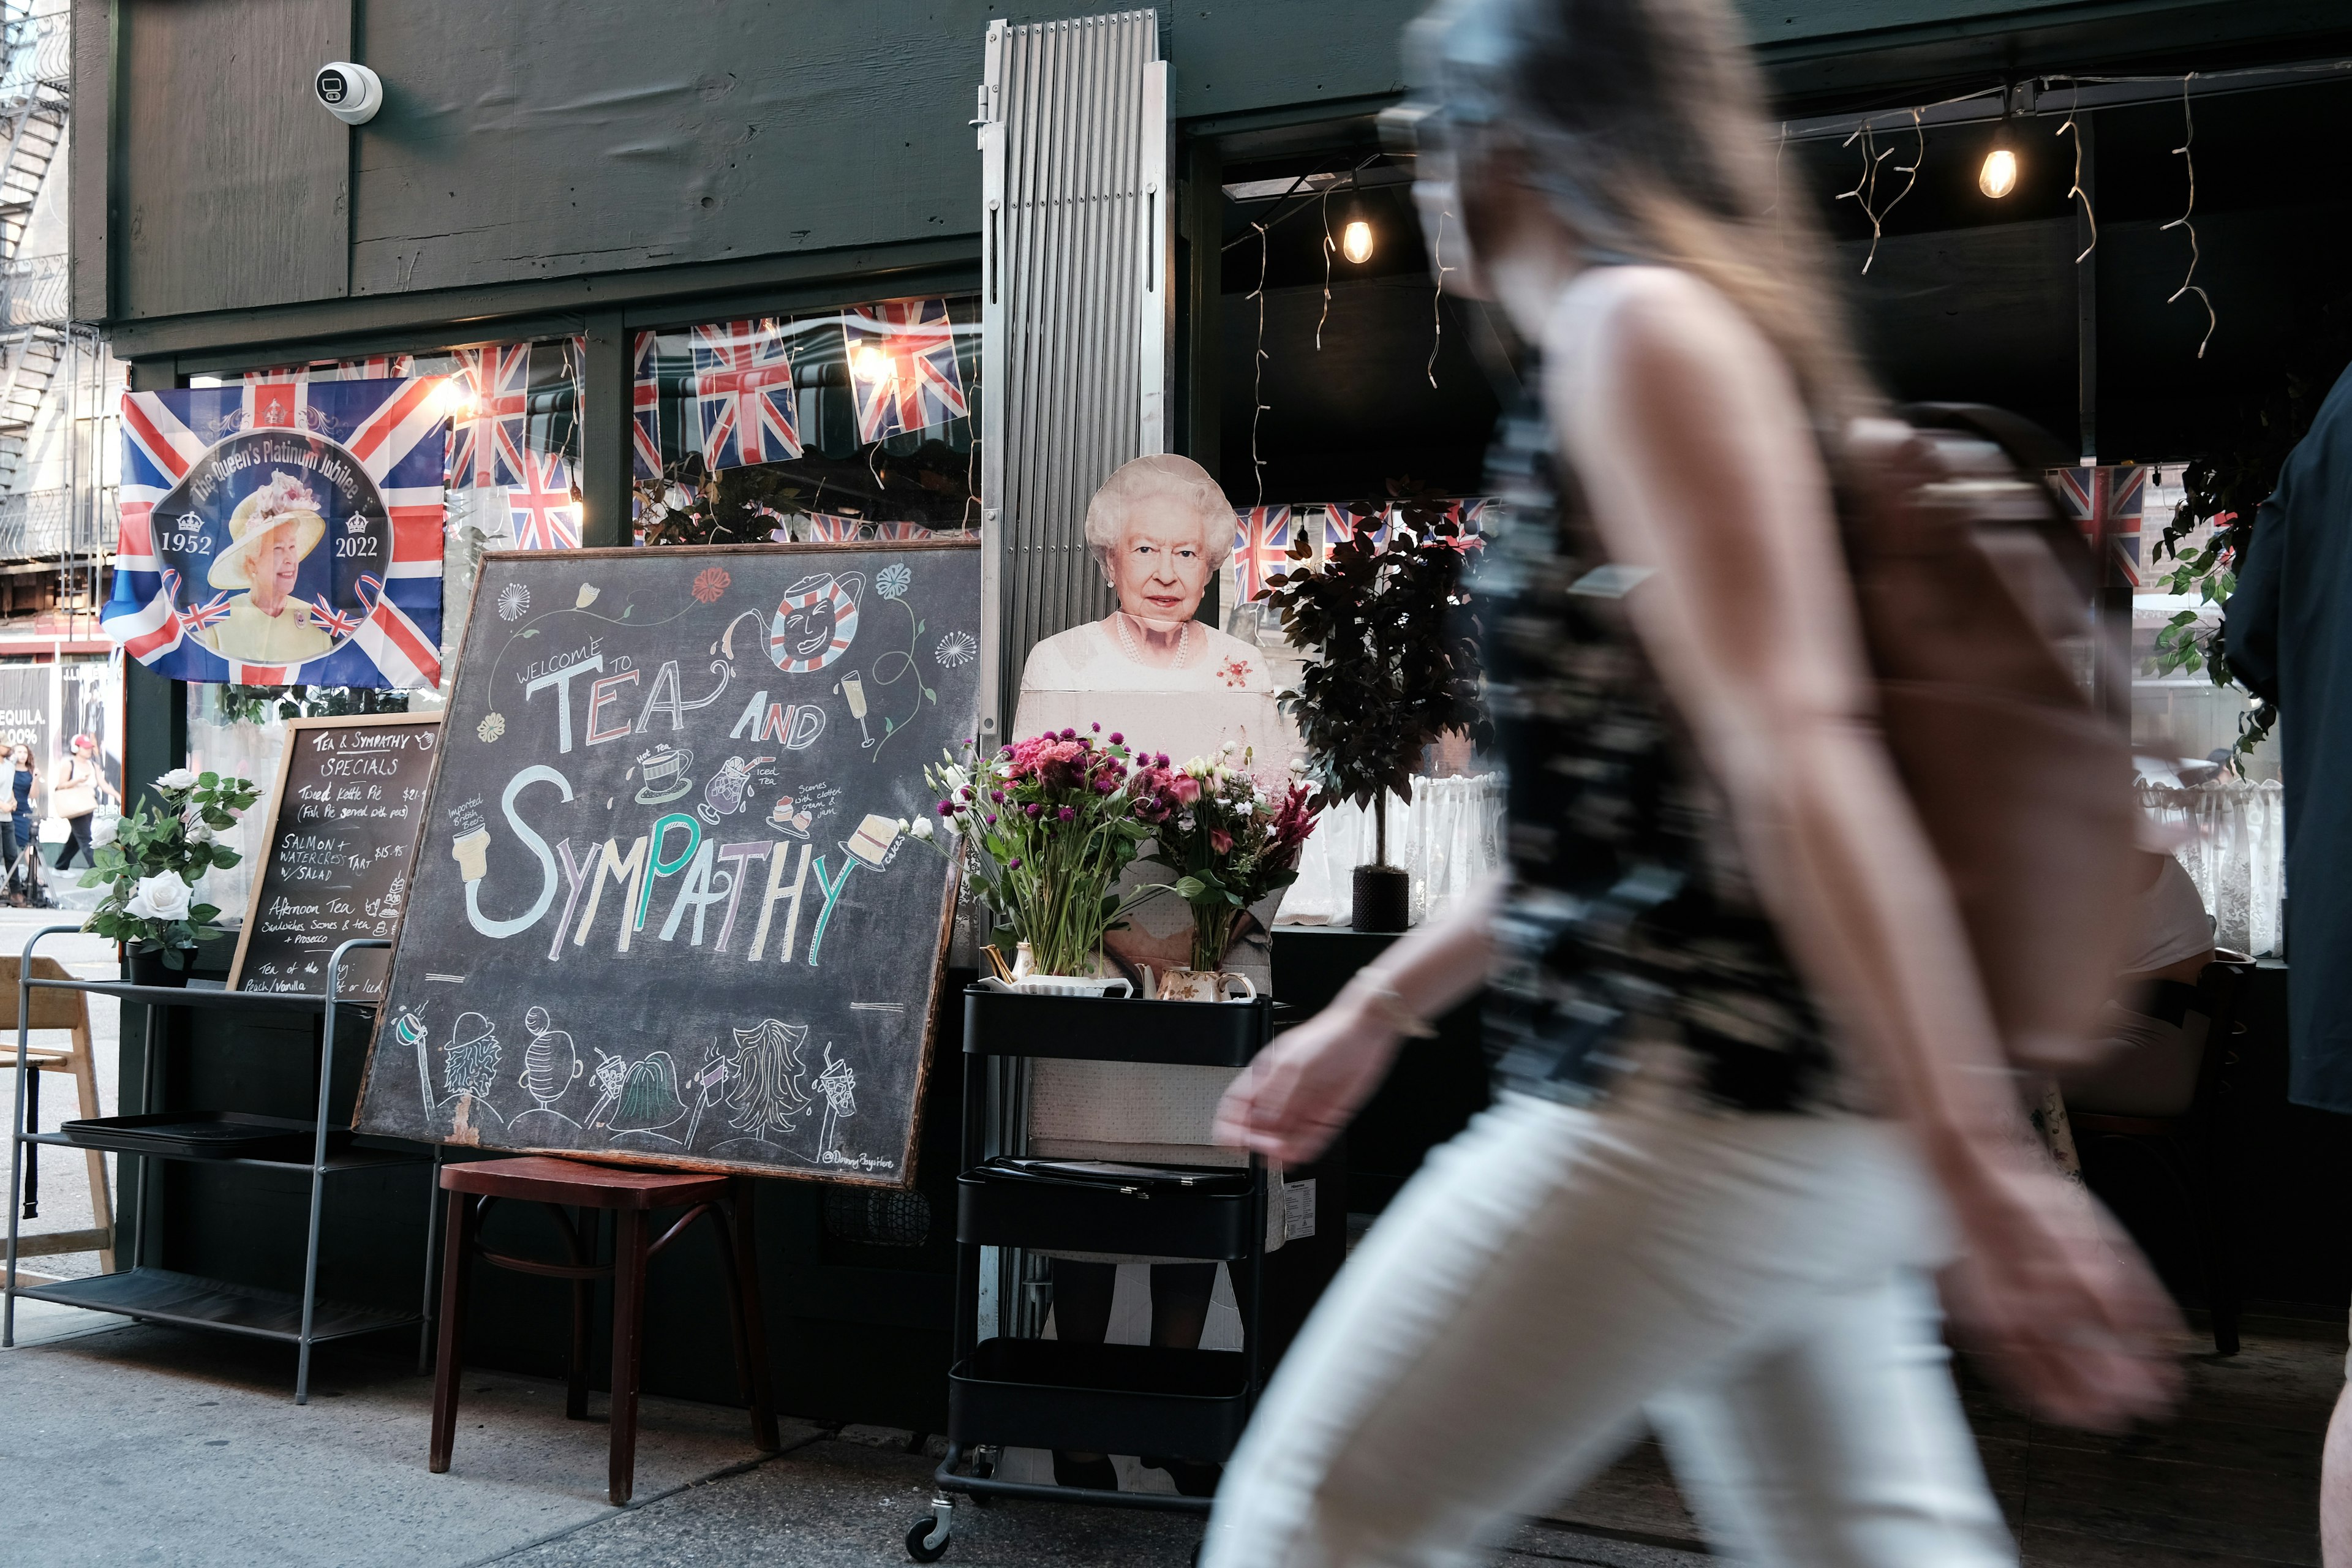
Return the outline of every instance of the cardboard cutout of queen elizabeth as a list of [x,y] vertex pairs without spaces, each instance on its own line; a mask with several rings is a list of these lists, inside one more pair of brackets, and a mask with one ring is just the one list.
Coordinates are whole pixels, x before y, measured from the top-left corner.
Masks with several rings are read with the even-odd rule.
[[[1175,763],[1219,754],[1238,767],[1245,752],[1270,789],[1287,781],[1288,763],[1299,749],[1295,729],[1279,710],[1268,667],[1256,648],[1193,618],[1234,542],[1233,509],[1217,483],[1198,463],[1181,456],[1158,455],[1133,459],[1117,470],[1092,497],[1084,522],[1087,544],[1118,598],[1118,608],[1101,620],[1082,624],[1037,644],[1024,666],[1013,738],[1098,722],[1105,732],[1118,731],[1138,752],[1165,753]],[[1141,906],[1127,930],[1111,932],[1106,945],[1124,967],[1182,968],[1189,961],[1191,918],[1181,900],[1163,896]],[[1277,895],[1225,965],[1265,989],[1271,981],[1266,932]],[[1160,879],[1160,868],[1148,867],[1129,871],[1131,885]]]

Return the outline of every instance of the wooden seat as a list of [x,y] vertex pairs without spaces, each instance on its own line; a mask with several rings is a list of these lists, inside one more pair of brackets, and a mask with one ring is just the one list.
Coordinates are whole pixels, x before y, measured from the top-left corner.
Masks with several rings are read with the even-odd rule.
[[[27,1129],[37,1127],[39,1073],[68,1074],[76,1082],[79,1115],[86,1119],[100,1116],[86,993],[43,988],[31,992],[29,1028],[36,1034],[63,1032],[70,1037],[66,1042],[31,1038],[25,1053],[36,1075],[26,1086]],[[102,1272],[113,1272],[115,1231],[103,1152],[89,1149],[85,1155],[94,1226],[85,1230],[19,1236],[19,1258],[89,1251],[99,1252]],[[22,959],[0,956],[0,1005],[7,1010],[0,1024],[7,1034],[0,1046],[0,1058],[14,1060]],[[37,1144],[25,1147],[24,1217],[31,1218],[37,1205]],[[31,973],[36,979],[73,979],[69,972],[54,957],[35,957]]]
[[[697,1219],[709,1214],[715,1221],[739,1374],[751,1413],[753,1443],[763,1453],[779,1449],[756,1273],[751,1183],[744,1177],[604,1166],[565,1158],[516,1157],[443,1166],[439,1184],[449,1194],[429,1467],[434,1474],[450,1468],[459,1391],[463,1317],[472,1261],[477,1256],[496,1267],[572,1281],[572,1325],[566,1410],[572,1420],[586,1415],[588,1323],[594,1279],[614,1279],[608,1499],[617,1506],[633,1495],[638,1396],[643,1355],[645,1285],[649,1260]],[[509,1199],[542,1205],[554,1223],[569,1261],[555,1264],[490,1252],[478,1242],[482,1217],[493,1203]],[[594,1229],[583,1233],[566,1208],[615,1212],[614,1262],[593,1263]],[[653,1211],[683,1207],[686,1212],[655,1240],[648,1217]]]

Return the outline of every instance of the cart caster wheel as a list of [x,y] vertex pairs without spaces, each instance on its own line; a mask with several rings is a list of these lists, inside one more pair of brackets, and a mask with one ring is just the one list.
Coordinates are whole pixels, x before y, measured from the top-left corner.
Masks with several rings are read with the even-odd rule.
[[[920,1563],[937,1563],[944,1556],[949,1543],[949,1536],[934,1516],[926,1514],[911,1527],[905,1537],[905,1548],[912,1561]],[[928,1543],[936,1530],[939,1533],[937,1545]]]

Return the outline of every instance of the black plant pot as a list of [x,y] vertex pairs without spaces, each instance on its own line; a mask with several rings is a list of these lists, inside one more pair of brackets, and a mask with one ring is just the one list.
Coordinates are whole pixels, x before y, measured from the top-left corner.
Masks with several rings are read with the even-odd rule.
[[1394,933],[1406,931],[1410,921],[1410,873],[1401,868],[1383,866],[1360,866],[1353,870],[1351,927],[1359,932]]
[[173,969],[165,963],[163,950],[144,953],[134,948],[130,951],[128,962],[130,982],[137,985],[181,988],[186,987],[189,973],[186,968]]

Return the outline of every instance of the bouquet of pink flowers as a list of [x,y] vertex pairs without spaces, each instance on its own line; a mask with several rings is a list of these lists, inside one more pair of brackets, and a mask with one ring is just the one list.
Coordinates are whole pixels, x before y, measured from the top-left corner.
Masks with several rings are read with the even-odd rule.
[[1165,754],[1139,759],[1130,787],[1137,800],[1136,814],[1157,839],[1149,860],[1175,873],[1177,880],[1159,887],[1174,892],[1191,907],[1194,923],[1192,966],[1198,971],[1216,972],[1238,938],[1241,919],[1254,904],[1296,881],[1300,853],[1316,823],[1306,784],[1277,784],[1277,795],[1252,776],[1252,752],[1244,752],[1239,767],[1229,765],[1230,743],[1217,759],[1193,758],[1178,768]]
[[995,937],[1029,945],[1033,973],[1089,976],[1099,970],[1103,935],[1151,889],[1141,889],[1124,903],[1112,889],[1154,828],[1139,815],[1139,799],[1129,790],[1129,753],[1119,733],[1102,738],[1098,723],[1084,735],[1070,728],[1014,743],[983,763],[968,745],[962,759],[944,752],[944,764],[925,769],[925,780],[942,795],[931,817],[908,826],[950,857],[961,854],[979,894],[1004,928]]

